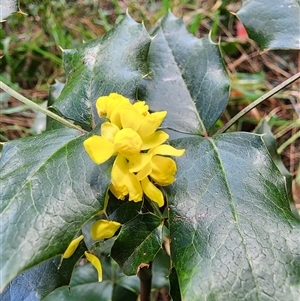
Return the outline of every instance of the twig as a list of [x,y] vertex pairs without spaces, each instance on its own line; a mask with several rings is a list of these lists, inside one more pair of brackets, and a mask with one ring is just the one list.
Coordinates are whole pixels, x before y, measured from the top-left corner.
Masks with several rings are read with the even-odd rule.
[[243,109],[236,115],[230,120],[221,128],[215,134],[219,134],[224,132],[229,128],[238,120],[254,108],[265,100],[269,98],[287,86],[295,81],[300,78],[300,72],[298,72],[298,73],[294,75],[265,94]]
[[71,123],[65,119],[54,113],[46,109],[35,103],[29,99],[20,94],[5,84],[1,81],[0,82],[0,88],[18,100],[27,105],[32,109],[33,109],[42,113],[57,121],[70,128],[72,128],[80,131],[84,133],[88,133],[86,131],[79,127]]
[[150,301],[151,290],[152,270],[152,263],[148,263],[150,264],[141,264],[138,269],[137,275],[140,279],[140,300],[143,301]]

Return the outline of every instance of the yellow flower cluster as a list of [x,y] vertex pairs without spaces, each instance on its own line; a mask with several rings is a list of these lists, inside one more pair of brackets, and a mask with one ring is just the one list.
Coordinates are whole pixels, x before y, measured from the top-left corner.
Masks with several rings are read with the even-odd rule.
[[130,201],[140,202],[144,193],[150,199],[155,202],[161,207],[164,203],[164,199],[162,193],[153,183],[163,186],[169,185],[174,182],[177,169],[174,160],[166,156],[182,156],[185,150],[178,150],[164,143],[169,138],[168,134],[161,130],[156,131],[166,116],[167,112],[165,111],[150,113],[148,105],[143,101],[138,101],[132,105],[128,99],[117,93],[112,93],[108,96],[104,96],[99,98],[96,103],[97,111],[100,117],[105,117],[110,121],[104,122],[101,126],[101,136],[97,135],[93,135],[83,142],[84,147],[91,158],[97,165],[106,162],[111,156],[116,156],[111,173],[111,180],[110,191],[119,199],[123,199],[128,195]]

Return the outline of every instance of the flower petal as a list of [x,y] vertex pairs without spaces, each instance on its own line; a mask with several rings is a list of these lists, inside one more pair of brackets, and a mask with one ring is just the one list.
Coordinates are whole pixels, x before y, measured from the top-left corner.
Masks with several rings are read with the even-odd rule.
[[147,196],[148,198],[157,203],[159,207],[162,207],[164,204],[164,198],[162,193],[154,184],[149,181],[148,176],[141,181],[141,184],[144,192]]
[[113,143],[100,136],[95,135],[91,137],[90,137],[83,142],[84,148],[91,158],[96,164],[100,164],[108,160],[111,156],[115,154],[115,150],[114,145]]
[[167,113],[166,111],[160,111],[162,112],[157,112],[149,114],[146,115],[143,119],[143,121],[138,130],[138,134],[139,133],[141,137],[146,137],[151,134],[154,133],[161,124]]
[[72,241],[69,245],[68,247],[62,256],[62,258],[66,259],[72,256],[73,254],[84,237],[85,236],[81,235],[80,236],[73,240]]
[[177,169],[176,164],[174,160],[170,158],[156,155],[152,158],[151,163],[152,170],[150,174],[150,177],[158,184],[162,186],[164,186],[172,184],[175,180],[175,176]]
[[104,122],[101,126],[101,136],[107,140],[113,143],[114,142],[114,138],[116,134],[120,129],[114,124],[109,122]]
[[109,189],[117,199],[119,199],[124,200],[125,198],[128,194],[129,193],[127,187],[125,186],[121,187],[123,188],[121,191],[117,190],[115,186],[111,183],[109,186]]
[[136,173],[142,170],[150,161],[152,157],[152,155],[147,153],[139,153],[139,154],[132,156],[128,157],[129,162],[128,164],[130,173]]
[[97,240],[106,239],[113,237],[116,231],[120,228],[121,224],[115,221],[111,221],[103,219],[97,221],[92,224],[91,231],[90,233],[93,240]]
[[149,109],[149,107],[150,106],[146,105],[145,101],[138,101],[133,104],[133,105],[140,113],[142,115],[147,116],[145,115],[150,114],[148,113]]
[[142,122],[142,116],[140,112],[132,105],[126,105],[128,106],[124,106],[120,107],[119,113],[121,124],[123,128],[130,128],[135,131],[139,128]]
[[140,170],[136,175],[137,179],[140,181],[146,177],[151,173],[152,169],[151,162],[148,163],[148,164],[143,167],[144,168]]
[[[127,176],[128,172],[128,168],[126,160],[126,158],[119,154],[118,154],[114,162],[111,173],[111,180],[115,190],[119,192],[120,194],[124,196],[124,195],[128,190],[125,184],[125,177]],[[118,197],[114,192],[114,190],[112,190],[112,191],[116,197]]]
[[104,117],[106,114],[110,120],[110,116],[113,110],[121,105],[130,103],[129,99],[128,99],[121,95],[117,93],[110,93],[109,96],[102,96],[97,99],[96,103],[96,107],[98,114],[100,117]]
[[88,261],[91,262],[92,265],[96,268],[98,275],[98,281],[101,282],[102,280],[102,266],[100,261],[99,258],[92,254],[85,251],[85,253],[84,253]]
[[143,191],[140,183],[134,174],[128,172],[127,177],[125,178],[127,189],[128,187],[129,195],[129,201],[132,201],[137,202],[142,201]]
[[115,149],[125,157],[134,155],[139,154],[140,151],[142,146],[143,142],[141,138],[138,133],[130,128],[124,128],[117,132],[115,136],[114,143]]
[[184,154],[185,150],[186,149],[177,149],[169,145],[164,144],[156,147],[149,152],[151,152],[153,156],[158,154],[161,155],[177,156],[181,156]]
[[142,138],[143,142],[143,144],[141,150],[145,150],[157,147],[159,145],[160,145],[166,141],[169,137],[169,136],[166,132],[162,131],[156,131],[158,132],[154,132],[154,133]]

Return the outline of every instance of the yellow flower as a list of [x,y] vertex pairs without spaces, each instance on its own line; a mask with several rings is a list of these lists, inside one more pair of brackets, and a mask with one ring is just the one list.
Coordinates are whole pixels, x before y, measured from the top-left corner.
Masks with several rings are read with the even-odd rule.
[[62,256],[62,258],[66,259],[72,256],[73,254],[84,237],[85,236],[81,235],[75,239],[71,242],[66,250]]
[[97,240],[106,239],[113,237],[116,231],[120,228],[121,224],[115,221],[110,221],[102,219],[93,223],[92,227],[91,228],[91,233],[90,233],[93,240]]
[[162,193],[150,180],[148,176],[157,184],[163,186],[173,183],[175,179],[175,174],[177,170],[175,161],[170,158],[163,156],[181,156],[185,150],[178,150],[168,145],[162,144],[169,138],[168,134],[161,130],[157,131],[167,113],[166,111],[149,113],[149,108],[144,101],[139,101],[133,104],[126,98],[116,93],[112,93],[108,96],[104,96],[99,98],[96,103],[97,111],[100,117],[106,116],[109,120],[101,125],[101,136],[97,135],[92,136],[83,142],[85,149],[93,161],[97,164],[103,163],[113,156],[116,156],[111,173],[111,181],[110,190],[117,198],[123,199],[129,194],[129,200],[137,202],[142,200],[143,192],[153,201],[157,202],[159,206],[163,205],[164,201]]
[[88,261],[90,261],[92,265],[96,268],[98,275],[98,281],[101,282],[102,280],[102,266],[100,260],[94,255],[85,251],[85,253],[84,253]]

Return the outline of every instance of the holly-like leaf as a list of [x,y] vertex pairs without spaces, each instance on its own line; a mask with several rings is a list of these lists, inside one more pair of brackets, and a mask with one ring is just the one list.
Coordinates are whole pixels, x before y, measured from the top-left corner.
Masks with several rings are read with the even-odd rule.
[[1,0],[0,5],[0,22],[4,22],[3,21],[12,14],[18,11],[19,9],[19,1],[17,0]]
[[5,301],[27,300],[34,301],[39,301],[58,287],[69,284],[73,270],[75,265],[82,255],[87,250],[83,240],[79,245],[75,252],[69,259],[64,259],[61,263],[61,255],[48,260],[22,273],[10,283],[0,295],[0,300]]
[[226,106],[229,94],[229,81],[220,53],[218,45],[213,43],[209,38],[198,39],[191,35],[182,21],[170,13],[163,18],[153,33],[154,37],[149,50],[148,76],[141,84],[139,92],[140,98],[146,100],[152,111],[168,110],[168,114],[164,121],[163,126],[184,132],[191,133],[207,132],[214,124],[222,113]]
[[112,258],[118,263],[122,270],[127,275],[134,275],[139,271],[137,270],[152,261],[161,248],[162,242],[162,220],[157,216],[150,213],[141,214],[127,223],[123,225],[119,234],[112,248],[111,253]]
[[291,212],[285,186],[284,178],[271,159],[260,136],[247,133],[230,133],[207,139],[199,137],[174,140],[173,144],[178,148],[186,148],[186,153],[178,161],[178,172],[175,184],[168,188],[170,213],[171,259],[176,270],[182,299],[191,301],[212,300],[257,300],[296,301],[300,294],[300,271],[299,266],[300,246],[299,242],[300,232],[300,222]]
[[106,173],[109,168],[107,164],[99,166],[93,163],[83,148],[82,144],[86,136],[75,130],[64,129],[47,132],[38,136],[12,141],[4,145],[0,166],[1,174],[0,226],[1,256],[0,272],[1,276],[1,290],[15,277],[21,272],[50,258],[63,253],[72,239],[86,221],[99,211],[103,209],[105,193],[111,177]]
[[112,92],[117,92],[131,99],[135,99],[137,86],[139,82],[147,71],[146,67],[148,50],[149,50],[150,38],[144,26],[135,22],[129,15],[126,15],[123,20],[104,36],[89,42],[76,49],[70,50],[64,50],[64,64],[67,77],[67,82],[60,96],[53,105],[62,115],[89,129],[94,127],[99,121],[95,106],[95,102],[99,96],[106,95]]
[[279,1],[267,0],[243,0],[243,7],[238,11],[237,15],[244,25],[250,38],[257,42],[261,49],[293,49],[300,50],[300,25],[299,21],[300,11],[300,1],[298,0]]

